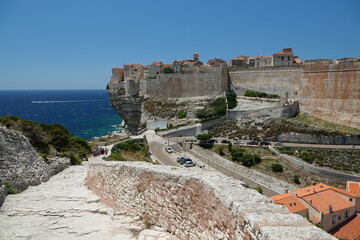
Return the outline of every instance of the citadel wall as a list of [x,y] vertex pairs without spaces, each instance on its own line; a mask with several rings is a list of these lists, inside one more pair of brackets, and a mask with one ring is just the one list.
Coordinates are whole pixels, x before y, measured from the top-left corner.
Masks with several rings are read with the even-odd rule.
[[158,74],[156,79],[148,79],[140,80],[140,90],[139,94],[142,96],[152,98],[181,98],[204,97],[209,97],[221,95],[225,91],[228,89],[228,79],[227,68],[221,67],[198,67],[191,69],[184,70],[184,73],[164,74]]
[[340,60],[334,62],[331,60],[326,61],[316,60],[305,61],[303,68],[282,68],[250,69],[230,72],[230,76],[233,87],[237,92],[241,94],[247,89],[280,95],[282,97],[287,97],[299,101],[301,111],[328,121],[351,126],[360,129],[360,58],[350,59]]
[[88,187],[100,197],[102,202],[119,209],[125,208],[139,214],[153,224],[157,225],[176,235],[181,239],[255,239],[315,239],[335,239],[330,235],[309,223],[306,219],[296,214],[292,214],[283,206],[274,204],[268,199],[254,190],[244,188],[243,182],[201,169],[187,169],[170,166],[162,166],[136,162],[101,162],[89,164],[87,180]]

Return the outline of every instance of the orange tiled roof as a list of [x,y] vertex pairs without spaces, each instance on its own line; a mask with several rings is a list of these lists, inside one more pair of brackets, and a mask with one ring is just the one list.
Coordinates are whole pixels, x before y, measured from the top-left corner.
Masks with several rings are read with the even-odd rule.
[[172,67],[172,64],[165,64],[167,65],[163,65],[162,68]]
[[302,61],[298,58],[296,58],[294,59],[295,63],[301,63]]
[[344,225],[343,225],[333,233],[333,237],[334,236],[339,239],[352,239],[357,240],[355,239],[360,239],[360,216],[354,216],[356,217],[352,219]]
[[287,197],[285,197],[281,199],[274,200],[275,203],[284,205],[286,207],[291,211],[289,212],[296,213],[307,209],[307,207],[300,202],[297,198],[291,195]]
[[279,53],[275,53],[272,55],[293,55],[293,52],[277,52]]
[[155,65],[160,66],[164,64],[160,61],[156,61],[152,62],[152,65]]
[[272,58],[272,56],[257,56],[254,58]]
[[347,200],[341,196],[335,191],[332,189],[328,189],[320,192],[316,192],[302,198],[304,200],[310,205],[320,212],[324,212],[322,213],[327,214],[329,213],[329,208],[330,204],[334,212],[345,209],[350,208],[354,206],[354,203]]
[[352,194],[359,196],[360,196],[360,182],[347,181],[346,188],[346,190]]
[[115,68],[111,68],[114,69],[123,69],[119,67],[113,67]]

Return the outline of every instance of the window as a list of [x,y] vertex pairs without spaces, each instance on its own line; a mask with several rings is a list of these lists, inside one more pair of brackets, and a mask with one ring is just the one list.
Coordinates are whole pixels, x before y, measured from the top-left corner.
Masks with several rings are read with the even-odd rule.
[[350,211],[348,210],[346,210],[345,214],[345,218],[348,218],[349,216]]
[[336,224],[337,216],[335,214],[332,218],[332,224]]
[[284,56],[282,56],[282,60],[284,60]]
[[290,56],[288,56],[288,60],[290,61]]

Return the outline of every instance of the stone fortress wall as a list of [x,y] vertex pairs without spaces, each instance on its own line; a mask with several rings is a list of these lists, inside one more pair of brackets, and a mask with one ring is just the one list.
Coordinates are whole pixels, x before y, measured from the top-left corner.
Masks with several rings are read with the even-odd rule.
[[360,128],[360,58],[348,58],[335,61],[329,60],[313,60],[305,61],[303,67],[269,68],[259,69],[247,69],[230,72],[231,85],[234,90],[241,94],[246,90],[254,90],[278,95],[299,101],[301,111],[307,113],[325,120],[351,126],[356,128]]
[[201,169],[188,169],[170,166],[163,166],[134,162],[101,162],[89,164],[87,180],[88,187],[101,197],[101,201],[115,208],[121,209],[125,208],[139,214],[145,219],[153,224],[157,225],[176,235],[181,239],[278,239],[314,239],[314,235],[318,239],[335,239],[329,234],[314,226],[301,216],[290,213],[284,206],[276,205],[264,196],[253,190],[245,188],[241,181]]
[[152,98],[181,98],[204,97],[209,97],[221,95],[228,87],[228,76],[226,67],[208,67],[207,66],[194,68],[192,72],[168,74],[158,74],[156,79],[148,79],[140,80],[139,94],[142,96]]

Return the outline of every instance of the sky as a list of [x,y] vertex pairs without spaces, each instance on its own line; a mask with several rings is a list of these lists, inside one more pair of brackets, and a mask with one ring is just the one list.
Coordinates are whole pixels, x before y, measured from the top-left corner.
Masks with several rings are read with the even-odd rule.
[[154,61],[169,63],[176,59],[190,59],[195,51],[199,52],[201,61],[205,62],[212,58],[221,58],[227,60],[240,55],[257,56],[261,55],[268,56],[285,48],[293,48],[294,53],[302,60],[323,58],[332,59],[360,56],[360,0],[311,0],[293,1],[259,0],[255,1],[229,0],[188,0],[176,1],[154,0],[35,0],[0,0],[0,90],[65,89],[104,89],[111,78],[111,68],[125,64],[138,63],[146,65]]

